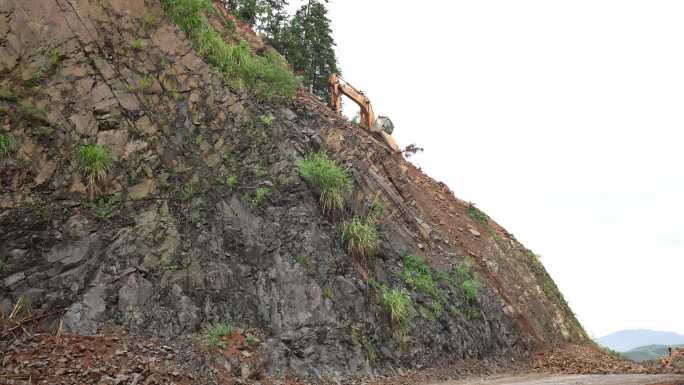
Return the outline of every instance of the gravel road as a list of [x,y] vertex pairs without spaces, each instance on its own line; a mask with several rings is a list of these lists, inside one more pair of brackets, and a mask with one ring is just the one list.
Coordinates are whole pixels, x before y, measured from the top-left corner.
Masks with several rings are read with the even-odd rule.
[[510,376],[496,376],[465,380],[451,381],[431,385],[543,385],[684,385],[684,376],[670,375],[561,375],[539,374],[526,374],[528,375]]

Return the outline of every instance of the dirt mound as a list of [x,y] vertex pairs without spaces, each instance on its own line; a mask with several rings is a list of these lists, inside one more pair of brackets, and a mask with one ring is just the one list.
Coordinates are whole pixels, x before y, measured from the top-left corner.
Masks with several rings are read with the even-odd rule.
[[641,374],[648,374],[671,373],[683,374],[684,370],[668,369],[653,365],[643,365],[630,360],[613,357],[598,349],[592,346],[568,345],[542,351],[534,356],[531,362],[531,367],[537,371],[550,373],[577,374],[620,374],[624,373]]

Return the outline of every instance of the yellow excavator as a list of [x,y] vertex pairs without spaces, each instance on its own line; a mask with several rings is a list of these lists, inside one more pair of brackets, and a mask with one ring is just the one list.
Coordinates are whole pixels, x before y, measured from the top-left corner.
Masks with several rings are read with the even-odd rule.
[[341,96],[345,95],[357,104],[360,108],[360,125],[364,128],[370,131],[382,139],[384,143],[388,145],[391,150],[396,153],[401,153],[401,150],[391,135],[394,128],[392,121],[387,116],[379,116],[376,120],[370,100],[363,92],[356,89],[338,75],[333,73],[329,78],[331,98],[330,99],[332,109],[338,113],[341,113],[342,103]]

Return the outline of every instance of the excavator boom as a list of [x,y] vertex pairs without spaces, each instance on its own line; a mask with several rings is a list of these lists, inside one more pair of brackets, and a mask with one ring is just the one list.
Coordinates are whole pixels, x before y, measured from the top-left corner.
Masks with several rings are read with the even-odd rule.
[[357,104],[360,109],[360,125],[366,129],[377,134],[382,137],[383,141],[395,152],[401,152],[400,148],[391,136],[380,128],[382,125],[376,123],[376,118],[370,100],[363,93],[352,86],[335,74],[332,74],[329,79],[331,94],[331,106],[337,113],[341,113],[342,103],[341,96],[345,95]]

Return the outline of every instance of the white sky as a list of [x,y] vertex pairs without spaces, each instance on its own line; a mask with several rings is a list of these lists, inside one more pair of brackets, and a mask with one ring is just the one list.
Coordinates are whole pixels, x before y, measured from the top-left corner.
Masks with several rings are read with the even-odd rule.
[[579,0],[571,1],[490,0],[460,1],[332,0],[329,6],[343,77],[370,96],[377,114],[390,116],[396,127],[394,136],[402,146],[415,142],[426,151],[411,159],[435,179],[443,181],[462,199],[472,201],[539,255],[588,332],[596,336],[627,328],[647,328],[684,333],[683,277],[684,267],[684,48],[684,1]]

